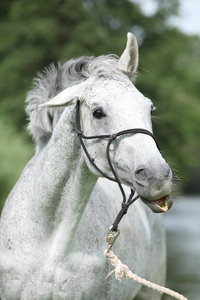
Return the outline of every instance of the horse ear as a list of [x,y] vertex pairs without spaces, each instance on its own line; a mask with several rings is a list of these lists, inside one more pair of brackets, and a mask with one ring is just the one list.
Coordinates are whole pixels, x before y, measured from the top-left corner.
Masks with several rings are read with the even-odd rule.
[[128,32],[127,37],[127,42],[126,47],[124,51],[119,59],[118,64],[118,68],[131,75],[132,74],[137,70],[138,62],[138,44],[136,38],[132,33]]
[[86,87],[88,87],[89,81],[89,79],[75,85],[68,88],[67,88],[58,94],[53,98],[49,101],[39,105],[38,107],[44,107],[49,108],[63,106],[68,106],[76,103],[78,99],[79,100],[80,100],[84,98],[84,92]]

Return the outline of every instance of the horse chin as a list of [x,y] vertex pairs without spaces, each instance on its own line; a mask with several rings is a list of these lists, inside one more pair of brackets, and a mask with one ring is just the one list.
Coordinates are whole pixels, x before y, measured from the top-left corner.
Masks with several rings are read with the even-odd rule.
[[167,212],[171,207],[173,203],[171,198],[170,194],[155,200],[148,200],[141,197],[139,198],[155,213],[160,213]]

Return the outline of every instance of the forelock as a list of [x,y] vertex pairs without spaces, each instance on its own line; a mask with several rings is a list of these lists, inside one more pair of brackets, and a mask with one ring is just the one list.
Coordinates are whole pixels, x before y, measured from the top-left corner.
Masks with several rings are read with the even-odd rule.
[[117,66],[118,58],[113,55],[105,55],[107,56],[91,57],[81,57],[76,59],[72,59],[63,64],[58,63],[58,66],[52,64],[41,73],[38,73],[38,77],[34,79],[34,87],[28,94],[26,100],[26,110],[29,120],[28,130],[35,141],[37,148],[41,148],[48,141],[52,134],[53,128],[52,124],[53,112],[51,109],[44,108],[39,110],[37,106],[48,101],[63,90],[69,87],[77,84],[92,76],[97,79],[102,77],[120,80],[120,79],[124,74]]

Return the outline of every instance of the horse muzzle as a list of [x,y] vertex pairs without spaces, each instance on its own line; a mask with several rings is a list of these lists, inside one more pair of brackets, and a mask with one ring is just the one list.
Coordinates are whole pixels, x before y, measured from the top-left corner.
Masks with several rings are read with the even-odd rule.
[[172,200],[170,195],[172,183],[172,174],[170,169],[167,163],[163,163],[157,169],[151,168],[141,168],[136,170],[135,175],[135,187],[141,199],[152,211],[156,213],[160,213],[168,211],[172,205]]

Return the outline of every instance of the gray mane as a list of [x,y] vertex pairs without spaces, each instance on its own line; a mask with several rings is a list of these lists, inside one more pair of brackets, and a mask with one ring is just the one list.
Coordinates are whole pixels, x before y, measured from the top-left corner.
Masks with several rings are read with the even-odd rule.
[[38,78],[34,78],[34,87],[28,94],[26,100],[26,110],[29,120],[28,129],[36,144],[37,148],[41,148],[50,139],[53,129],[52,125],[53,117],[53,110],[45,108],[43,109],[38,109],[38,105],[48,101],[57,94],[68,87],[78,84],[91,76],[98,78],[101,77],[121,79],[123,72],[117,68],[117,63],[118,59],[112,55],[106,55],[108,56],[90,57],[81,57],[76,59],[72,59],[62,65],[59,62],[57,66],[52,64],[41,73],[38,74]]

